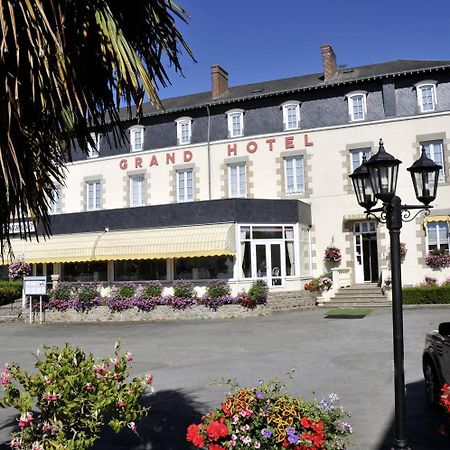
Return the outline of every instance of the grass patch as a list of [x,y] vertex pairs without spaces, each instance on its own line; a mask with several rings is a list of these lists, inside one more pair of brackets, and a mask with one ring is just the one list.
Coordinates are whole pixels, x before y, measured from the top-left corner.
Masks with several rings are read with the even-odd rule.
[[335,308],[330,310],[326,312],[325,318],[342,319],[359,319],[363,318],[368,315],[370,315],[373,311],[373,309],[367,308]]

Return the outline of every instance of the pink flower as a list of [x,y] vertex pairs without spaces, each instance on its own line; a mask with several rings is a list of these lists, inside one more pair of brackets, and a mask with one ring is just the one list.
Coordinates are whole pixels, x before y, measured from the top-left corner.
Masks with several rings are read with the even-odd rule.
[[120,408],[124,408],[125,407],[125,403],[121,400],[120,400],[117,405],[119,409]]
[[152,385],[153,383],[153,378],[154,378],[152,373],[148,373],[146,376],[146,382],[148,385]]
[[137,435],[138,435],[137,428],[135,422],[130,422],[128,425],[128,426],[131,430],[131,431]]
[[87,383],[85,387],[85,389],[88,391],[92,391],[93,389],[93,385],[92,387],[91,383]]
[[126,357],[127,362],[131,362],[133,359],[133,357],[131,353],[129,352],[125,355]]

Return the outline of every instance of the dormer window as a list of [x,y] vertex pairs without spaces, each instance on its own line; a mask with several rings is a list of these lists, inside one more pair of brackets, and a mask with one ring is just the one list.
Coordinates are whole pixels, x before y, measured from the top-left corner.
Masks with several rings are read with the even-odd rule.
[[188,117],[183,117],[176,120],[177,132],[177,141],[178,145],[187,144],[191,144],[192,126],[192,118]]
[[350,121],[361,121],[366,119],[367,108],[366,107],[366,101],[367,93],[362,91],[356,91],[358,92],[353,92],[347,95],[348,106],[349,114]]
[[235,109],[227,112],[228,128],[228,137],[232,138],[235,137],[239,137],[244,135],[244,111],[239,109]]
[[135,126],[130,129],[130,137],[131,151],[133,152],[138,151],[142,151],[143,150],[144,142],[144,127],[142,126]]
[[300,102],[296,101],[290,101],[282,104],[283,118],[283,130],[294,130],[299,128],[300,120]]
[[420,113],[435,111],[437,102],[436,95],[436,81],[427,81],[416,84],[417,95],[417,99],[419,107]]
[[100,150],[100,138],[101,138],[100,134],[96,133],[92,132],[94,133],[90,133],[91,138],[93,142],[93,143],[88,142],[88,157],[91,158],[95,158],[99,156]]

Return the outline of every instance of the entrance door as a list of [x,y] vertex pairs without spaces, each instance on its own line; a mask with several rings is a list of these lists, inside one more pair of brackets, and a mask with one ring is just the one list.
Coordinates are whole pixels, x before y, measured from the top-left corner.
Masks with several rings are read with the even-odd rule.
[[269,242],[252,242],[252,257],[253,265],[252,270],[254,278],[263,279],[267,282],[268,286],[282,286],[283,282],[283,273],[285,273],[283,253],[284,248],[280,242]]
[[358,222],[354,224],[355,236],[354,234],[355,244],[355,283],[374,282],[378,281],[378,256],[376,230],[375,223],[373,222]]

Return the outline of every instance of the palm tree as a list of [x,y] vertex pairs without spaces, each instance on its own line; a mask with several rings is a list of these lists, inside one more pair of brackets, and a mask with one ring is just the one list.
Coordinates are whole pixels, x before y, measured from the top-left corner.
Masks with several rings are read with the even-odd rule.
[[169,83],[166,65],[181,73],[180,56],[184,50],[192,59],[192,54],[177,27],[176,21],[187,22],[189,15],[171,0],[135,0],[128,2],[120,0],[0,0],[0,210],[0,254],[10,247],[10,227],[13,222],[20,223],[20,237],[32,237],[30,223],[41,225],[46,236],[51,232],[48,211],[55,185],[64,183],[65,164],[70,161],[75,141],[85,150],[91,141],[90,129],[102,130],[107,126],[115,127],[115,138],[123,139],[124,135],[120,132],[119,108],[125,104],[130,119],[134,113],[140,118],[144,94],[156,105],[161,106],[156,89]]

